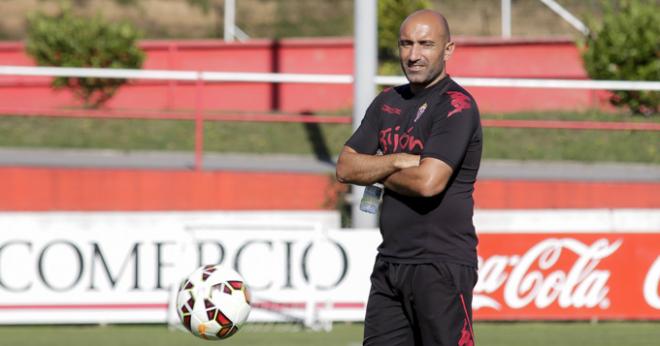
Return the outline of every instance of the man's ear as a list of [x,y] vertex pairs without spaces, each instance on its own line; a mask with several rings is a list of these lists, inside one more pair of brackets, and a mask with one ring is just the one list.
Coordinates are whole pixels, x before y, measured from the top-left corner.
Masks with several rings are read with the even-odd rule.
[[449,42],[445,45],[444,52],[444,61],[448,61],[451,57],[453,53],[455,47],[455,43],[452,41],[453,42]]

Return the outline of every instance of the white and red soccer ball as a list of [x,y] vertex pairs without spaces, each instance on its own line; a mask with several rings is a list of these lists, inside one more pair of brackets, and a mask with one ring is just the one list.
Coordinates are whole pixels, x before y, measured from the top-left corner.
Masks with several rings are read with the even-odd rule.
[[219,265],[207,265],[197,269],[182,282],[177,295],[177,311],[183,326],[196,336],[209,340],[224,339],[234,335],[246,320],[250,312],[250,295],[243,278],[235,271],[227,266]]

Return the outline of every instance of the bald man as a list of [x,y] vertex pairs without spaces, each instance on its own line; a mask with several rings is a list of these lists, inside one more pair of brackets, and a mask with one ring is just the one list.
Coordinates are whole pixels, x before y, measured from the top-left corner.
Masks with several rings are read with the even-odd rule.
[[381,182],[385,187],[379,220],[382,237],[371,278],[371,287],[365,320],[364,345],[473,345],[472,318],[472,292],[477,280],[477,238],[472,221],[474,202],[472,196],[482,153],[482,133],[477,105],[471,95],[448,76],[445,66],[455,48],[446,19],[438,12],[423,9],[408,16],[400,26],[399,47],[401,67],[410,83],[384,90],[370,105],[359,127],[346,143],[339,157],[336,170],[337,179],[343,183],[366,185]]

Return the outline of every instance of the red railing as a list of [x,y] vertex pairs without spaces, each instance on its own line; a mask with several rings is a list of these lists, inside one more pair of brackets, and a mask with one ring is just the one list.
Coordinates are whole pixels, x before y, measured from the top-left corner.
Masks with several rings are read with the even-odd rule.
[[[205,83],[228,82],[305,83],[348,84],[352,83],[352,75],[325,75],[273,73],[238,73],[191,71],[126,70],[118,69],[64,68],[46,68],[15,66],[0,66],[0,75],[29,76],[50,76],[93,77],[154,80],[180,80],[194,83],[194,108],[190,110],[176,110],[102,109],[98,110],[44,107],[0,107],[0,116],[39,116],[85,118],[128,119],[195,120],[195,170],[201,169],[204,140],[204,121],[285,122],[351,124],[352,120],[351,116],[326,115],[299,113],[246,113],[212,112],[205,107],[204,100]],[[538,88],[584,88],[601,89],[612,88],[622,90],[660,90],[660,82],[595,81],[476,78],[462,78],[463,85],[495,87]],[[481,123],[487,127],[582,130],[617,130],[660,131],[660,123],[646,122],[563,121],[555,120],[528,120],[490,119],[484,118]],[[399,84],[406,81],[401,77],[386,77],[380,76],[375,79],[378,84],[387,85]]]
[[[154,120],[196,120],[198,117],[205,121],[250,122],[295,123],[351,124],[353,118],[349,115],[274,113],[242,112],[230,113],[220,113],[208,111],[136,110],[108,109],[53,109],[32,107],[28,108],[14,108],[0,107],[0,116],[29,116],[75,118],[133,119]],[[490,119],[482,116],[482,123],[483,127],[508,128],[553,129],[580,130],[625,130],[648,131],[660,131],[660,122],[593,121],[541,120]]]
[[[202,157],[204,141],[204,121],[257,122],[299,123],[352,124],[352,116],[312,114],[266,113],[215,113],[203,110],[203,101],[201,91],[196,94],[196,103],[194,111],[183,111],[177,112],[170,110],[157,111],[151,110],[88,109],[57,109],[35,108],[12,108],[0,107],[0,116],[29,116],[75,118],[130,119],[163,120],[183,120],[195,122],[195,169],[200,171],[202,164]],[[554,129],[575,130],[624,130],[647,131],[660,131],[660,123],[640,122],[571,121],[555,120],[523,120],[489,119],[482,119],[482,125],[486,127],[501,128]],[[203,88],[203,82],[197,82],[197,88]]]

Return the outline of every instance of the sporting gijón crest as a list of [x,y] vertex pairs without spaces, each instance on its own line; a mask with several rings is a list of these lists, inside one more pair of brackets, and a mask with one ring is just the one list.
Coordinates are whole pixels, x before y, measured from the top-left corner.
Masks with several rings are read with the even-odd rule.
[[426,110],[427,106],[428,106],[426,102],[418,108],[416,115],[414,119],[414,122],[417,122],[422,115],[423,115]]

